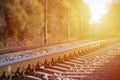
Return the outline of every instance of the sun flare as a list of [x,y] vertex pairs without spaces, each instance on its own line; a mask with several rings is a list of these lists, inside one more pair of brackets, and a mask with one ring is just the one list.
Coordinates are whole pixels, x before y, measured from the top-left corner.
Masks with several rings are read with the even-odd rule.
[[107,11],[107,4],[112,0],[84,0],[84,1],[89,7],[91,11],[91,18],[90,23],[100,23],[100,19],[104,13],[105,14]]

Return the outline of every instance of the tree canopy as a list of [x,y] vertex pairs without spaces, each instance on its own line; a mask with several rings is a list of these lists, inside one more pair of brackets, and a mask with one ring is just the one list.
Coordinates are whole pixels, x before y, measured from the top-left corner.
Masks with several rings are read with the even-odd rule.
[[[0,0],[0,12],[1,10],[4,16],[4,20],[6,23],[3,30],[0,33],[0,41],[1,43],[5,43],[5,46],[9,46],[9,44],[13,45],[16,44],[28,46],[38,44],[36,45],[43,44],[45,29],[44,31],[45,23],[45,1],[47,0]],[[80,29],[82,22],[82,18],[84,19],[84,23],[87,24],[90,18],[90,11],[87,5],[81,0],[48,0],[48,5],[47,9],[48,13],[47,15],[48,23],[48,32],[47,30],[48,37],[48,41],[49,43],[53,43],[62,42],[67,40],[67,34],[68,28],[69,26],[70,34],[70,38],[73,39],[77,39],[80,37],[81,33]],[[84,26],[85,28],[85,25]]]

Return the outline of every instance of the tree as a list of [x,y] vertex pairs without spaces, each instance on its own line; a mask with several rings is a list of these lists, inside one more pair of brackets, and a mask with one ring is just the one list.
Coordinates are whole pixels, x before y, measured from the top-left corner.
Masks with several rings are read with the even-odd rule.
[[49,22],[48,27],[49,39],[52,39],[60,41],[68,39],[67,38],[67,27],[69,27],[70,35],[69,33],[70,39],[74,39],[75,40],[79,38],[81,34],[80,35],[81,19],[81,15],[84,19],[84,24],[85,24],[84,28],[85,26],[87,27],[83,29],[85,29],[89,26],[87,25],[90,18],[90,11],[87,5],[85,3],[84,4],[82,0],[47,0],[49,1],[48,4],[48,24]]
[[[9,43],[14,42],[13,45],[16,44],[18,44],[20,42],[24,45],[34,45],[42,43],[44,36],[45,18],[45,0],[0,0],[0,8],[4,9],[3,10],[3,13],[5,17],[6,24],[7,24],[4,28],[4,30],[1,30],[5,33],[2,33],[2,35],[0,31],[0,38],[1,37],[4,35],[3,43],[4,41],[4,43],[9,42]],[[84,20],[84,27],[86,26],[85,30],[87,27],[87,26],[89,19],[89,9],[86,4],[84,4],[82,0],[48,0],[48,17],[47,15],[48,23],[48,43],[54,43],[63,42],[67,41],[67,35],[68,37],[67,31],[68,33],[68,26],[69,28],[70,34],[70,38],[73,39],[78,39],[80,34],[81,20],[81,15]]]
[[120,21],[119,23],[120,19],[120,14],[119,16],[120,12],[120,2],[113,2],[110,7],[109,11],[104,15],[102,19],[104,26],[106,26],[106,29],[107,33],[113,36],[114,35],[120,35],[120,30],[119,25],[120,27]]
[[[44,26],[44,11],[43,7],[39,1],[37,0],[0,0],[1,4],[0,2],[0,6],[4,11],[5,18],[6,24],[7,24],[3,35],[6,37],[3,39],[7,40],[11,39],[16,41],[16,40],[18,41],[22,41],[22,43],[29,41],[32,41],[34,43],[37,38],[41,37],[42,32],[43,34],[43,29],[42,29]],[[7,42],[9,42],[8,40]]]

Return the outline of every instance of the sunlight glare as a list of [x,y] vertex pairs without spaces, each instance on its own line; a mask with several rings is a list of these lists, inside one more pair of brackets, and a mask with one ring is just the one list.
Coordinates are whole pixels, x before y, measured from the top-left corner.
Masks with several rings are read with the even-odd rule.
[[88,4],[89,7],[91,11],[91,18],[90,23],[100,23],[100,19],[104,13],[105,14],[107,12],[107,8],[106,7],[107,3],[108,3],[112,0],[84,0],[85,3]]

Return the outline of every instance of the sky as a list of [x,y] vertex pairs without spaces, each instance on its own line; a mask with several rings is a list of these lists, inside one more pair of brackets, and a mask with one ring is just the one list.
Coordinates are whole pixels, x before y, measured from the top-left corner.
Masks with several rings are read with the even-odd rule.
[[91,18],[90,23],[100,23],[100,19],[104,13],[105,14],[108,10],[107,7],[110,2],[111,4],[111,0],[84,0],[85,3],[88,4],[89,7],[91,11]]

